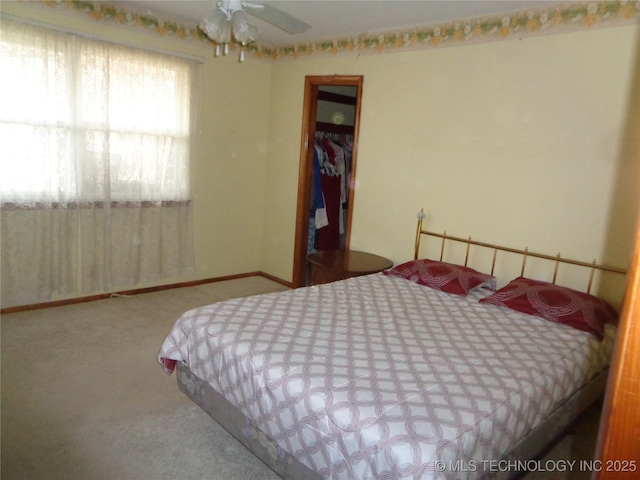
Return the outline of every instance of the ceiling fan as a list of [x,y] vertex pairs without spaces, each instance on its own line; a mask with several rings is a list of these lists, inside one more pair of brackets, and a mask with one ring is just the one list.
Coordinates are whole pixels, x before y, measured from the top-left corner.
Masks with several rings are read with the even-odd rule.
[[[234,40],[244,46],[256,40],[258,33],[257,27],[250,22],[247,13],[273,25],[291,34],[303,33],[312,27],[303,21],[267,4],[261,3],[251,3],[240,0],[223,0],[217,2],[215,10],[205,17],[198,26],[212,40],[216,43],[216,55],[220,55],[220,46],[224,47],[224,54],[228,53],[228,44]],[[240,61],[244,59],[244,51],[241,51]]]

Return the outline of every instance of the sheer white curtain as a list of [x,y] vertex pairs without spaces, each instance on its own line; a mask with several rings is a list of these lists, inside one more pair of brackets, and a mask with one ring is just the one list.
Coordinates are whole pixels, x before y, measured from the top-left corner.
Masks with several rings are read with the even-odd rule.
[[0,38],[0,164],[2,307],[46,301],[54,294],[86,293],[131,287],[137,284],[191,273],[194,267],[189,174],[198,65],[195,61],[90,39],[19,22],[2,19]]

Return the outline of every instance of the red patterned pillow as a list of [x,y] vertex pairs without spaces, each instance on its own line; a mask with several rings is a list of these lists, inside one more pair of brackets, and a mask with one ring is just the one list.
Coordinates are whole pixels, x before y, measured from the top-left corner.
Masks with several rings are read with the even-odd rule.
[[605,301],[588,294],[545,282],[518,277],[488,297],[481,299],[480,303],[487,303],[506,307],[523,313],[540,316],[550,321],[565,324],[577,329],[591,333],[602,339],[606,323],[610,322],[617,323],[618,315],[614,308]]
[[471,268],[443,262],[423,259],[406,262],[383,272],[388,275],[398,276],[419,284],[423,285],[448,293],[460,295],[465,295],[474,288],[486,285],[495,287],[495,277],[478,272]]

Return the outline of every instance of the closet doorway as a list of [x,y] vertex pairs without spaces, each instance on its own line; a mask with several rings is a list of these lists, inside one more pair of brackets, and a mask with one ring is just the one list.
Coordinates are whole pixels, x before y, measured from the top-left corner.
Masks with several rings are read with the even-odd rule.
[[314,235],[321,230],[315,230],[311,222],[315,225],[313,189],[314,175],[314,155],[316,151],[316,139],[334,141],[344,146],[350,157],[345,167],[347,177],[344,185],[343,198],[344,202],[340,202],[341,215],[338,244],[333,240],[320,239],[324,244],[319,247],[334,246],[348,251],[354,202],[354,191],[363,76],[305,76],[305,86],[297,204],[296,229],[292,286],[295,288],[307,285],[307,255],[315,246],[318,241]]

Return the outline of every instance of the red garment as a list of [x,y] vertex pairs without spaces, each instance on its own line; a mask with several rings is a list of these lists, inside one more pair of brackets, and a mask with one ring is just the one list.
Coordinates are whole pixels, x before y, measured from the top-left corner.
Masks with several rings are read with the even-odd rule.
[[341,180],[341,176],[330,176],[322,173],[321,177],[325,206],[329,224],[317,230],[316,235],[316,246],[317,250],[336,250],[340,248],[340,237],[339,214],[341,206],[340,196]]

